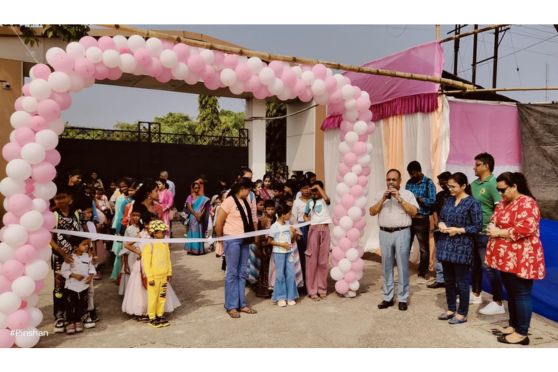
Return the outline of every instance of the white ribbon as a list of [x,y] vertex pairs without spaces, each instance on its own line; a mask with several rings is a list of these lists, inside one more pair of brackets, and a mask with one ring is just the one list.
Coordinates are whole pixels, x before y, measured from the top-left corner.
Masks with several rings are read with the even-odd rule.
[[[176,238],[154,239],[150,239],[130,237],[115,235],[97,233],[54,229],[50,231],[57,234],[60,234],[87,238],[94,240],[112,241],[142,243],[158,242],[169,243],[200,243],[200,242],[212,244],[214,242],[241,239],[263,235],[268,235],[271,229],[255,231],[234,236],[225,236],[213,238],[214,237],[206,238]],[[294,225],[288,225],[297,229],[306,226],[313,224],[310,222],[305,222]]]

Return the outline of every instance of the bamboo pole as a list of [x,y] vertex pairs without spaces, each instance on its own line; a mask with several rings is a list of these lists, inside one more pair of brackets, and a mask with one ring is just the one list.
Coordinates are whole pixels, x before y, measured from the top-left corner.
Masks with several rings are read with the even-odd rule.
[[241,56],[256,57],[269,61],[274,60],[307,65],[322,64],[330,68],[347,71],[369,74],[387,76],[406,79],[431,82],[445,85],[464,90],[475,90],[474,85],[468,84],[450,79],[427,75],[411,73],[351,65],[328,61],[275,54],[241,48],[233,47],[175,36],[160,32],[140,29],[116,24],[112,25],[107,25],[102,24],[98,26],[101,26],[133,32],[144,37],[153,37],[179,43],[183,43],[191,46],[220,51]]
[[483,28],[472,31],[465,33],[460,34],[443,39],[439,42],[443,43],[451,41],[462,38],[468,36],[476,34],[494,29],[496,29],[500,27],[509,26],[506,24],[502,24],[498,25],[493,25]]
[[558,90],[558,86],[551,86],[549,87],[523,87],[501,88],[480,89],[476,89],[471,91],[459,91],[461,90],[444,91],[441,93],[445,94],[449,94],[470,93],[493,92],[519,91],[535,91],[554,90]]

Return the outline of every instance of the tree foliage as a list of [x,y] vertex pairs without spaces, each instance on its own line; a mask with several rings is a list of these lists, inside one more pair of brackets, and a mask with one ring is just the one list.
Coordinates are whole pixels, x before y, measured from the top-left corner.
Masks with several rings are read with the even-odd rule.
[[77,41],[82,37],[87,35],[91,28],[87,25],[42,25],[43,28],[41,33],[36,34],[32,27],[25,25],[17,25],[22,35],[25,44],[29,45],[32,47],[39,44],[39,37],[49,38],[59,38],[66,42]]
[[[266,162],[270,172],[282,168],[286,165],[286,118],[265,121],[266,123]],[[282,102],[274,101],[266,101],[266,117],[280,117],[286,115],[287,111],[286,104]]]

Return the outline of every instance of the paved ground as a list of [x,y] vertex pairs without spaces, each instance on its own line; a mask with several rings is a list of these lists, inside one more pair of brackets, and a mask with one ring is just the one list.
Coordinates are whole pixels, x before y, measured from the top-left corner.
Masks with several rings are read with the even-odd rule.
[[[398,311],[397,306],[381,311],[376,306],[381,300],[381,268],[377,258],[371,255],[367,257],[359,296],[351,299],[338,296],[333,292],[333,282],[330,283],[330,293],[325,301],[315,302],[304,297],[295,307],[280,308],[272,305],[270,300],[255,297],[252,291],[248,291],[248,301],[259,313],[255,315],[244,314],[240,319],[231,319],[224,311],[223,273],[220,269],[220,261],[213,253],[202,256],[187,256],[179,245],[171,247],[174,268],[173,286],[183,305],[170,316],[171,327],[156,329],[131,319],[120,311],[121,298],[117,293],[117,286],[108,279],[108,273],[104,273],[104,278],[96,283],[96,301],[99,307],[101,320],[96,327],[77,335],[52,334],[43,338],[36,347],[195,347],[280,347],[361,347],[365,348],[386,347],[454,347],[473,348],[522,347],[500,344],[490,332],[492,328],[506,324],[506,316],[484,316],[478,313],[479,304],[471,306],[468,323],[452,326],[435,318],[445,310],[444,289],[429,289],[424,285],[416,285],[416,274],[411,281],[411,299],[408,312]],[[558,347],[558,324],[534,314],[531,326],[531,347]],[[39,329],[52,332],[52,279],[48,278],[48,283],[38,304],[45,315],[45,319]],[[178,225],[174,236],[181,236]]]

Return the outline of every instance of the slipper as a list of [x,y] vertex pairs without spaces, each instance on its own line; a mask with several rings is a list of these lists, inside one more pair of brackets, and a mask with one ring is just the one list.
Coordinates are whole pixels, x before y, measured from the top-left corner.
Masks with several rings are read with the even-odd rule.
[[319,298],[322,299],[326,299],[327,295],[325,294],[319,294]]
[[240,316],[239,312],[235,309],[231,309],[226,311],[231,318],[240,318]]
[[320,297],[319,297],[316,295],[311,295],[310,298],[311,299],[314,301],[320,301]]
[[249,314],[257,314],[257,311],[255,309],[251,309],[253,308],[246,306],[248,307],[244,307],[239,310],[241,312]]

